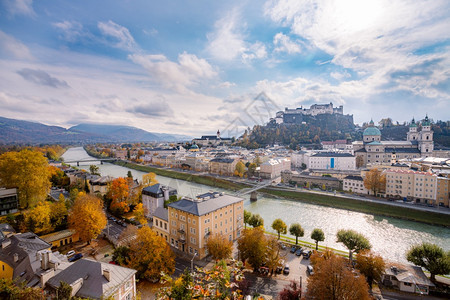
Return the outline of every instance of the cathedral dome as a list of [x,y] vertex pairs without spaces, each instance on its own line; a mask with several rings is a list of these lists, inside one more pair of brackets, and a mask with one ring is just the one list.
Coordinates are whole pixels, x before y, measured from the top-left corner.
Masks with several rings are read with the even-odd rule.
[[375,127],[369,127],[365,129],[363,133],[363,136],[376,136],[381,135],[381,133],[379,129]]

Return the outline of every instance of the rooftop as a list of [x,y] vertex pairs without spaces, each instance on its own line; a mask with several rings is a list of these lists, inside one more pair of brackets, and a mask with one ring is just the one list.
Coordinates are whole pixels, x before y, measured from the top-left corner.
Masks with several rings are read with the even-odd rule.
[[242,198],[215,192],[210,192],[197,196],[197,199],[183,198],[180,200],[169,204],[168,207],[180,210],[194,215],[201,216],[212,212],[232,204],[234,204],[245,200]]
[[352,154],[348,153],[330,152],[320,152],[313,155],[311,156],[316,157],[355,157]]

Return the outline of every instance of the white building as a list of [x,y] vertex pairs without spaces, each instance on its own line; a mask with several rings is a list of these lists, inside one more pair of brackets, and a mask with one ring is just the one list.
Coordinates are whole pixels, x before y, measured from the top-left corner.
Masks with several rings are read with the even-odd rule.
[[290,157],[291,159],[291,167],[295,169],[302,168],[302,165],[305,164],[306,166],[306,168],[308,168],[309,162],[309,160],[311,153],[304,151],[300,150],[302,151],[293,152]]
[[325,152],[321,152],[315,154],[310,157],[309,162],[309,169],[324,170],[329,170],[327,169],[336,170],[356,170],[356,161],[354,156],[348,153]]
[[343,180],[343,190],[355,193],[362,194],[369,194],[369,191],[365,188],[364,184],[364,180],[361,176],[357,176],[349,175],[350,176],[346,176]]
[[290,170],[291,166],[291,163],[289,158],[279,158],[275,159],[271,159],[264,163],[260,165],[260,175],[262,178],[266,178],[270,179],[275,178],[281,176],[281,172],[285,170]]

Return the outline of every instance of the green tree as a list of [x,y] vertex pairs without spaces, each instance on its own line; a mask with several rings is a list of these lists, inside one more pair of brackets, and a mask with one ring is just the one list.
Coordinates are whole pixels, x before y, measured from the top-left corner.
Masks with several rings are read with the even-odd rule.
[[90,165],[89,170],[90,168],[90,173],[93,175],[97,175],[101,176],[100,175],[99,167],[95,165]]
[[51,186],[50,179],[50,174],[47,160],[41,152],[25,149],[19,152],[7,152],[1,155],[0,156],[0,186],[8,188],[16,187],[18,190],[19,203],[21,208],[25,209],[33,206],[40,201],[44,201],[46,198]]
[[278,234],[278,241],[280,238],[280,234],[286,234],[287,232],[287,226],[282,220],[278,218],[279,219],[275,219],[272,224],[272,229],[274,229]]
[[130,248],[126,246],[120,246],[116,248],[115,248],[112,256],[112,260],[122,266],[125,266],[128,262],[130,258]]
[[58,288],[57,289],[57,296],[56,300],[69,300],[73,298],[71,296],[72,292],[72,287],[67,283],[63,281],[60,281],[60,284]]
[[435,282],[436,281],[435,276],[442,274],[450,274],[450,251],[445,252],[442,248],[434,244],[424,242],[424,243],[418,245],[412,246],[409,250],[406,255],[407,260],[413,263],[418,266],[422,267],[429,271],[431,275],[430,279]]
[[257,155],[254,160],[253,163],[255,163],[258,168],[260,166],[262,162],[260,157],[261,156]]
[[318,250],[318,242],[321,241],[321,242],[324,241],[325,237],[324,232],[320,229],[316,228],[312,231],[311,235],[311,239],[315,240],[316,244],[316,250]]
[[342,229],[338,231],[337,236],[337,242],[343,243],[345,246],[349,251],[349,259],[352,260],[353,251],[354,252],[358,253],[363,250],[370,250],[372,246],[371,245],[367,238],[361,234],[353,230],[346,230]]
[[356,267],[366,278],[370,291],[372,288],[373,280],[378,281],[381,279],[381,275],[385,272],[385,264],[383,259],[380,255],[375,255],[372,251],[362,250],[356,257]]
[[133,178],[132,173],[130,170],[127,172],[127,178]]
[[256,171],[257,165],[254,163],[250,163],[248,166],[248,172],[249,176],[254,176]]
[[250,219],[248,224],[255,228],[256,227],[264,226],[264,221],[262,217],[258,214],[253,214]]
[[298,237],[303,237],[304,235],[304,230],[300,224],[298,223],[294,223],[290,225],[289,230],[290,234],[295,236],[296,238],[296,246],[298,243]]
[[250,212],[246,210],[244,210],[244,224],[246,229],[246,225],[251,223],[250,222],[252,216],[251,212]]

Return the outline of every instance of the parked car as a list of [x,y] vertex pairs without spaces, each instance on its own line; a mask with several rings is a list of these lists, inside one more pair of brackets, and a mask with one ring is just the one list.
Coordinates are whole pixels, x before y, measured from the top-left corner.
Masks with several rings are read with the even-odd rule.
[[283,270],[283,274],[288,275],[290,271],[289,266],[290,265],[286,264]]
[[292,246],[290,251],[291,253],[295,253],[297,249],[297,247],[296,246]]
[[70,261],[68,262],[73,262],[77,260],[82,258],[83,256],[83,254],[79,253],[76,254],[68,260]]
[[69,257],[75,254],[75,251],[73,250],[71,250],[67,252],[66,256]]
[[295,255],[299,256],[302,255],[302,248],[298,248],[296,252],[295,251]]
[[312,253],[312,251],[310,250],[304,250],[302,254],[304,259],[309,259]]
[[279,274],[281,274],[283,271],[283,267],[282,266],[278,266],[276,269],[276,273]]
[[284,250],[286,249],[286,245],[284,243],[280,242],[279,244],[281,249]]
[[307,270],[307,272],[310,276],[314,275],[314,271],[312,266],[310,265],[308,265],[307,268],[306,272]]

